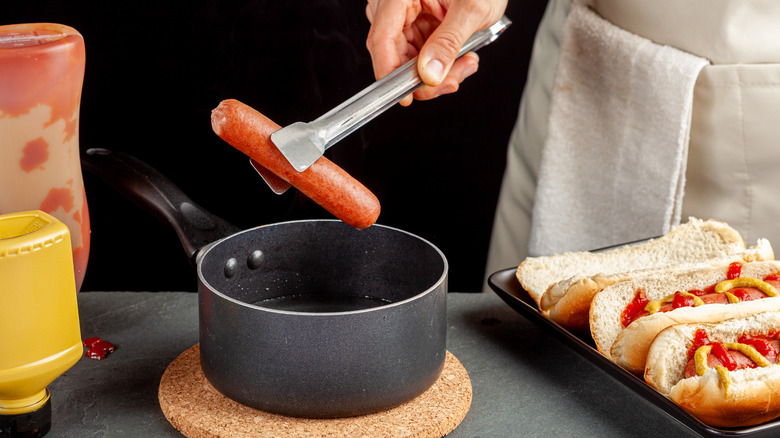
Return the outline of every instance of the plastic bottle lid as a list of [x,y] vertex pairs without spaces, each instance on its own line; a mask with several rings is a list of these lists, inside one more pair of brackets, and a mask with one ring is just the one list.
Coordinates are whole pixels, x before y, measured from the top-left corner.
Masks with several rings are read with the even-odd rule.
[[0,257],[29,253],[35,250],[46,247],[63,239],[63,234],[68,232],[56,218],[41,211],[26,211],[0,216]]
[[50,431],[52,414],[51,407],[51,398],[48,396],[46,402],[39,408],[29,412],[18,414],[4,415],[0,414],[0,436],[11,438],[35,438],[42,437]]

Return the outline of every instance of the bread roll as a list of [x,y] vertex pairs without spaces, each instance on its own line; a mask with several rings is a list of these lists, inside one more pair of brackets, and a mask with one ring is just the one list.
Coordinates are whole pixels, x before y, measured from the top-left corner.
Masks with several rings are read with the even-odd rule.
[[725,264],[731,261],[745,261],[770,260],[774,258],[772,246],[763,238],[755,247],[748,249],[738,232],[723,222],[690,218],[688,222],[674,228],[664,236],[638,244],[622,246],[599,252],[570,252],[551,256],[529,257],[519,265],[516,275],[523,287],[537,303],[541,312],[569,330],[587,330],[589,319],[588,313],[593,296],[607,286],[637,278],[653,278],[661,271],[677,266],[709,266]]

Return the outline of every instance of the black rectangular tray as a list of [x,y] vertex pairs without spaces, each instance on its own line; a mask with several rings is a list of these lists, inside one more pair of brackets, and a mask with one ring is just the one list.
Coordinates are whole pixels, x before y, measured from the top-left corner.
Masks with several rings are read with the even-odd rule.
[[493,273],[487,281],[491,289],[513,309],[558,339],[611,376],[628,387],[695,432],[706,437],[752,437],[759,438],[780,436],[780,419],[750,427],[721,429],[708,426],[689,414],[648,385],[641,379],[623,369],[598,352],[592,339],[586,335],[578,335],[567,330],[541,313],[535,302],[523,288],[516,277],[516,268],[510,268]]

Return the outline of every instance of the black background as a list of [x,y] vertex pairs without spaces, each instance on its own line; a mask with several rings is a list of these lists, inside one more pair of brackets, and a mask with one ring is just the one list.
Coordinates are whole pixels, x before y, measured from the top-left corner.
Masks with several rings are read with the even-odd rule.
[[[238,98],[283,126],[295,121],[311,121],[375,81],[365,41],[369,26],[363,1],[313,0],[87,2],[53,1],[12,2],[2,7],[2,24],[29,22],[57,22],[77,28],[86,40],[87,56],[80,120],[80,149],[98,147],[131,153],[164,173],[201,206],[242,228],[294,219],[330,217],[324,210],[293,190],[281,196],[273,195],[243,156],[212,133],[209,113],[224,98]],[[458,93],[403,108],[397,105],[329,150],[327,155],[372,190],[383,204],[379,223],[407,230],[431,241],[443,251],[450,262],[450,291],[481,291],[492,220],[506,158],[506,146],[516,117],[535,31],[547,2],[540,0],[510,2],[506,13],[514,23],[499,40],[480,50],[480,71],[463,83]],[[84,173],[92,230],[90,260],[82,290],[196,290],[196,276],[172,229]]]

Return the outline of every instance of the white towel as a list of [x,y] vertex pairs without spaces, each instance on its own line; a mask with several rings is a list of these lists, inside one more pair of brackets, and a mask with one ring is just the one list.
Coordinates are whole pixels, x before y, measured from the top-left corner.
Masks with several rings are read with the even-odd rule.
[[574,250],[587,250],[663,234],[680,221],[694,85],[699,72],[709,61],[667,46],[663,46],[619,28],[603,19],[590,9],[575,2],[563,28],[560,55],[551,102],[546,143],[542,151],[529,245],[530,255],[545,255]]

